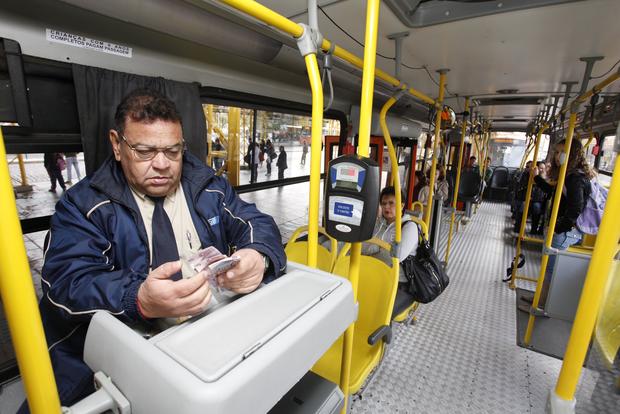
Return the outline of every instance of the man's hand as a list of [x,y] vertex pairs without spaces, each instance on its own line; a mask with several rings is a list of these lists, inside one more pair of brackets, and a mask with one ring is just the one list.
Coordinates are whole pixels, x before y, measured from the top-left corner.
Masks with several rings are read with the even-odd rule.
[[180,271],[182,262],[178,261],[163,264],[151,272],[141,285],[138,291],[138,301],[142,315],[147,318],[176,317],[196,315],[202,313],[206,308],[211,298],[211,294],[205,271],[201,272],[190,278],[176,281],[170,280],[171,276]]
[[265,268],[263,258],[259,252],[253,249],[242,249],[234,253],[234,256],[240,257],[240,261],[236,266],[225,273],[218,276],[218,283],[223,287],[237,293],[248,293],[253,291],[259,286],[262,281]]

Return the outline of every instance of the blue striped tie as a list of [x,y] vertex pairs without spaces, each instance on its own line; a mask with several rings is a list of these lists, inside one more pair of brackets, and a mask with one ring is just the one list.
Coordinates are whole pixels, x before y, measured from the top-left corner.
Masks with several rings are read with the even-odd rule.
[[[170,220],[163,206],[165,197],[154,197],[148,196],[155,204],[152,220],[152,257],[151,268],[155,269],[164,263],[178,261],[179,255],[172,225]],[[171,280],[179,280],[183,278],[181,272],[178,272],[170,277]]]

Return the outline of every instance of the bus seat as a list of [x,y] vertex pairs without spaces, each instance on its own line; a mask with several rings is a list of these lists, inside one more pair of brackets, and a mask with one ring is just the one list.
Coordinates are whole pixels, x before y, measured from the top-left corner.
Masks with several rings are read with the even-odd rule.
[[471,169],[469,170],[464,170],[461,175],[461,179],[458,194],[458,200],[465,203],[465,215],[470,218],[471,214],[471,204],[480,202],[480,193],[482,180],[479,174],[476,170]]
[[[353,394],[359,392],[369,376],[379,364],[384,354],[386,345],[391,339],[391,330],[389,326],[398,280],[398,269],[394,269],[378,258],[361,255],[360,260],[360,270],[358,292],[359,311],[357,320],[355,324],[349,388],[348,393]],[[333,382],[339,383],[343,341],[342,335],[314,366],[311,371]],[[332,273],[339,275],[347,276],[349,271],[349,255],[340,253]],[[390,246],[386,243],[377,239],[371,239],[366,243],[374,243],[389,252]]]
[[489,187],[489,197],[492,199],[497,199],[505,201],[507,197],[507,193],[509,185],[509,172],[506,167],[498,166],[493,171]]
[[600,351],[602,356],[608,367],[612,367],[616,356],[620,348],[620,261],[614,260],[611,267],[606,289],[604,294],[597,321],[594,334],[595,343]]
[[[307,258],[308,244],[307,238],[301,237],[299,236],[303,233],[307,233],[308,229],[307,225],[300,227],[294,232],[286,246],[285,249],[287,260],[303,264],[307,264],[308,260]],[[319,235],[328,238],[330,249],[321,244],[318,245],[317,254],[317,268],[324,271],[331,272],[337,256],[337,241],[326,233],[325,229],[323,227],[319,227]]]
[[556,254],[556,259],[545,308],[548,315],[553,318],[572,322],[574,318],[583,287],[590,262],[591,256],[591,251],[583,252],[576,249],[560,251]]
[[420,304],[414,300],[413,296],[406,291],[402,289],[398,289],[397,292],[392,312],[392,321],[400,323],[405,323],[412,319],[413,314]]

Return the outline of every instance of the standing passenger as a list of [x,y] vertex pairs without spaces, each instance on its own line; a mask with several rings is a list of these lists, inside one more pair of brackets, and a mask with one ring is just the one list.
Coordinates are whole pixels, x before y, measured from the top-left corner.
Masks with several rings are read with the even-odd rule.
[[62,155],[58,153],[44,153],[44,166],[50,178],[51,186],[49,192],[56,192],[56,183],[58,183],[64,192],[66,187],[59,163],[62,158]]
[[306,140],[304,138],[303,144],[301,161],[301,165],[305,165],[307,153],[308,153],[308,145]]
[[[595,173],[588,164],[581,142],[575,138],[571,144],[570,152],[568,157],[565,181],[558,213],[557,221],[554,229],[548,231],[554,231],[551,247],[560,250],[565,250],[569,247],[578,243],[582,240],[583,234],[576,226],[577,219],[583,211],[591,191],[590,180],[595,177]],[[556,259],[556,255],[550,255],[546,269],[537,312],[541,313],[546,303],[549,288]],[[560,158],[567,155],[562,152],[566,141],[562,140],[554,145],[555,152],[549,174],[549,179],[557,182],[561,163]],[[538,168],[534,166],[535,181],[538,186],[549,195],[553,193],[556,184],[551,184],[541,177]],[[520,306],[519,310],[529,311],[529,306]]]
[[271,174],[272,162],[276,157],[275,150],[271,140],[268,139],[265,146],[266,160],[266,165],[267,169],[266,176],[270,176]]
[[67,174],[67,183],[72,185],[72,168],[74,169],[77,176],[78,182],[81,178],[81,174],[79,168],[77,157],[77,153],[65,153],[66,164]]
[[280,146],[279,151],[281,152],[280,153],[277,160],[278,174],[278,179],[280,180],[284,179],[284,171],[288,168],[287,163],[287,155],[285,151],[284,146]]

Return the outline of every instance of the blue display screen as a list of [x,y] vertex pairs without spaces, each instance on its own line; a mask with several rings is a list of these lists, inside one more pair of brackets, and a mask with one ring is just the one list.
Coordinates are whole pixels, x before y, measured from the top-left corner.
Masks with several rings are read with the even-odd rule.
[[334,214],[342,216],[351,217],[353,216],[353,209],[354,209],[353,205],[337,202],[335,202],[334,207]]

